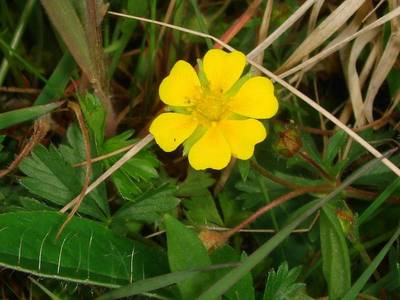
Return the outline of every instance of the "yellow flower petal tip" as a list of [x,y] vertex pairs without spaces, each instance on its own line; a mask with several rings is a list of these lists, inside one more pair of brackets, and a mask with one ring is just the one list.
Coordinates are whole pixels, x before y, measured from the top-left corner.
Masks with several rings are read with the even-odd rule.
[[[199,78],[192,66],[184,61],[178,61],[173,67],[170,73],[162,82],[159,88],[160,99],[177,112],[164,113],[155,118],[150,127],[150,132],[159,146],[166,152],[174,151],[181,144],[190,138],[190,148],[188,154],[189,162],[194,169],[201,170],[210,168],[220,170],[228,165],[232,156],[244,160],[253,157],[255,145],[263,141],[267,135],[266,129],[258,119],[272,118],[277,112],[279,105],[274,93],[273,83],[265,77],[257,76],[249,79],[241,85],[236,94],[232,96],[232,91],[228,92],[240,78],[246,64],[246,58],[243,53],[236,51],[230,53],[217,49],[212,49],[207,52],[203,60],[203,70],[208,82],[206,86],[201,85]],[[201,131],[202,135],[198,136]]]
[[175,64],[170,73],[161,83],[159,89],[159,95],[161,100],[166,104],[172,106],[188,106],[192,105],[191,101],[195,96],[200,87],[200,82],[195,70],[190,64],[182,60],[175,63]]
[[203,66],[205,74],[209,82],[211,89],[219,91],[226,92],[232,87],[235,82],[239,80],[244,69],[246,62],[246,58],[244,54],[238,51],[234,51],[230,53],[224,51],[219,49],[210,49],[204,57]]
[[231,150],[228,143],[225,139],[220,130],[218,126],[212,126],[197,143],[194,144],[189,152],[189,161],[192,167],[197,170],[203,170],[209,168],[218,170],[222,169],[227,166],[230,161],[231,157]]

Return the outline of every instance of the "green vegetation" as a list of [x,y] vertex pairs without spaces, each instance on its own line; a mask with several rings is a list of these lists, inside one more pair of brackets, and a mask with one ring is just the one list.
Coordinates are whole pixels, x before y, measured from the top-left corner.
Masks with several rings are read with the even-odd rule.
[[[307,299],[398,299],[400,294],[400,204],[399,106],[400,98],[400,4],[398,0],[379,1],[345,0],[341,1],[203,0],[112,0],[108,2],[92,0],[17,0],[0,2],[0,299],[195,299],[260,300]],[[188,148],[205,132],[196,131],[195,136],[173,152],[163,152],[148,133],[150,122],[166,108],[158,93],[159,86],[177,60],[184,60],[202,69],[201,59],[209,48],[227,46],[247,54],[249,65],[239,87],[253,74],[267,77],[273,80],[279,105],[278,115],[263,121],[268,137],[256,146],[254,156],[249,160],[232,159],[226,169],[197,171],[190,167],[187,158]]]

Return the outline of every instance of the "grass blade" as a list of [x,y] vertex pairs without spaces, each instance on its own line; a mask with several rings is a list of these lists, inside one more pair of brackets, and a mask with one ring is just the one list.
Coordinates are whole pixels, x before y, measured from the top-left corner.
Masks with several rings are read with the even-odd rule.
[[385,201],[388,198],[400,187],[400,177],[399,177],[395,180],[388,186],[386,188],[375,200],[360,216],[358,222],[359,222],[359,226],[368,220],[376,211]]
[[[11,42],[10,47],[11,49],[15,49],[18,45],[21,38],[25,30],[28,19],[36,3],[36,0],[29,0],[26,4],[21,16],[19,23],[15,31],[14,36]],[[4,58],[0,67],[0,85],[1,87],[3,83],[9,68],[9,61],[5,58]]]
[[64,103],[61,101],[49,104],[36,106],[25,108],[15,110],[3,113],[0,113],[0,130],[20,123],[31,120],[35,119],[55,109]]
[[60,98],[63,94],[65,88],[70,78],[71,73],[75,70],[75,64],[72,57],[69,53],[65,53],[64,55],[58,64],[56,68],[50,77],[47,83],[36,100],[34,104],[37,105],[41,105],[46,104],[56,99]]
[[43,5],[57,31],[62,37],[72,55],[89,79],[93,79],[94,72],[95,68],[91,59],[84,29],[76,12],[73,7],[71,2],[63,0],[59,1],[45,0],[41,0]]
[[356,299],[356,298],[358,294],[362,289],[370,277],[379,265],[390,249],[390,248],[397,238],[399,237],[400,233],[400,227],[399,225],[396,231],[392,237],[379,253],[374,259],[368,267],[359,278],[351,288],[344,296],[342,299],[345,300],[349,300]]
[[151,278],[138,281],[134,283],[112,291],[104,294],[96,299],[98,300],[104,300],[117,299],[125,297],[132,296],[166,287],[170,285],[179,283],[186,280],[190,279],[199,274],[204,272],[213,271],[217,269],[226,268],[232,266],[232,264],[222,264],[218,265],[213,265],[206,268],[200,269],[195,269],[186,271],[174,272],[163,275],[157,276]]

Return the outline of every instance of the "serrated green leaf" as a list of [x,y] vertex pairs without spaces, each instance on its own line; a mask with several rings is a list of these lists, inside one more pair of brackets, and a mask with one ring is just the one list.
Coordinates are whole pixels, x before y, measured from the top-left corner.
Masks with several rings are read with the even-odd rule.
[[[158,177],[158,173],[156,169],[159,165],[159,161],[157,159],[150,151],[144,149],[128,161],[117,171],[111,177],[119,193],[125,200],[136,201],[136,198],[145,190],[149,187],[148,183],[150,180]],[[102,154],[106,154],[130,145],[134,144],[134,140],[130,139],[132,135],[132,131],[127,131],[107,140],[102,147]],[[116,162],[122,155],[117,155],[103,161],[103,162],[107,168]]]
[[182,197],[186,197],[197,196],[207,195],[209,192],[208,188],[212,186],[216,182],[209,173],[204,172],[200,171],[196,171],[192,169],[188,169],[188,174],[186,178],[182,183],[177,186],[177,195]]
[[105,122],[106,118],[106,113],[100,100],[93,94],[88,93],[83,96],[78,97],[81,108],[86,122],[94,139],[97,150],[101,149],[104,141]]
[[[59,146],[59,150],[66,161],[71,165],[86,161],[86,154],[85,145],[82,134],[81,130],[76,123],[72,123],[67,130],[66,139],[65,143]],[[89,194],[96,202],[99,207],[103,211],[105,215],[109,216],[109,208],[107,198],[107,193],[105,184],[101,184]],[[95,180],[99,176],[103,173],[103,166],[98,163],[96,164],[92,164],[92,172],[91,181]],[[85,177],[85,168],[81,167],[75,169],[78,175],[80,181],[83,182]],[[92,146],[91,148],[92,152],[92,157],[96,157],[98,152],[96,151],[96,147]]]
[[324,276],[328,284],[329,298],[333,300],[338,299],[342,299],[343,295],[348,291],[351,285],[351,279],[350,258],[345,236],[336,215],[329,206],[325,206],[321,211],[320,222],[320,235],[323,270]]
[[[206,267],[211,265],[211,261],[204,246],[194,232],[187,228],[172,216],[166,215],[164,221],[166,228],[167,236],[168,258],[171,271],[175,272],[188,270],[196,268]],[[194,277],[178,284],[179,289],[181,293],[182,299],[192,299],[196,296],[210,284],[212,279],[211,274],[199,274]]]
[[263,298],[263,300],[275,300],[298,299],[311,299],[302,292],[306,284],[302,283],[295,283],[301,271],[301,267],[297,267],[290,270],[289,269],[286,261],[279,266],[277,271],[273,270],[268,272],[268,276]]
[[85,219],[74,217],[64,230],[61,237],[56,241],[57,231],[65,220],[65,216],[56,212],[20,212],[0,214],[0,261],[0,265],[40,276],[111,287],[116,287],[151,276],[158,275],[166,271],[166,259],[164,253],[137,242],[118,236],[101,224]]
[[129,203],[122,207],[115,213],[112,220],[118,222],[122,220],[125,222],[130,221],[140,221],[153,222],[160,219],[161,215],[175,208],[180,202],[180,200],[174,196],[175,192],[175,188],[174,188],[167,183],[162,185],[159,187],[146,192],[141,195],[136,199],[137,203]]
[[19,109],[7,112],[0,113],[0,129],[2,129],[21,123],[38,118],[39,117],[50,112],[58,107],[64,103],[62,102],[56,102],[51,104],[41,105]]
[[[66,205],[70,201],[76,197],[81,191],[83,183],[80,179],[78,171],[69,164],[55,147],[51,145],[48,150],[43,145],[39,145],[33,150],[31,155],[23,160],[19,167],[22,172],[28,176],[21,179],[21,184],[34,194],[41,197],[50,202],[60,206]],[[98,219],[105,220],[107,216],[98,206],[96,199],[91,194],[86,196],[79,209],[80,212],[89,215]]]

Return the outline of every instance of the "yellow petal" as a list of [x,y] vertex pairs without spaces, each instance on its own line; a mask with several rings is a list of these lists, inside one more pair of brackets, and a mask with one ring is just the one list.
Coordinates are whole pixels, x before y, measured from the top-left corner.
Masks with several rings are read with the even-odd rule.
[[161,83],[159,89],[159,94],[160,98],[165,104],[173,106],[189,106],[193,104],[191,102],[196,95],[200,86],[200,82],[198,77],[193,67],[188,63],[182,60],[176,62],[172,69],[170,73]]
[[194,169],[199,170],[203,170],[209,168],[215,169],[219,170],[227,166],[231,158],[231,154],[229,146],[227,142],[224,138],[219,129],[218,126],[211,126],[205,134],[192,147],[189,152],[189,160],[190,164]]
[[262,141],[266,138],[266,130],[261,122],[253,119],[248,119],[246,120],[223,120],[219,123],[219,127],[223,135],[229,144],[232,154],[236,157],[240,159],[245,160],[251,158],[254,152],[254,145]]
[[247,117],[263,119],[264,118],[271,118],[277,113],[279,104],[274,95],[274,88],[272,83],[268,78],[258,76],[249,79],[244,83],[236,94],[229,103],[230,110],[236,113]]
[[164,151],[169,152],[173,151],[182,143],[193,133],[196,128],[198,124],[191,116],[177,113],[163,113],[154,119],[150,127],[149,131],[154,137],[156,142]]
[[238,51],[234,51],[230,53],[224,51],[219,49],[210,49],[206,54],[203,61],[203,66],[205,74],[209,82],[212,89],[218,91],[225,92],[229,90],[233,85],[240,77],[242,73],[246,63],[246,59],[244,54]]

